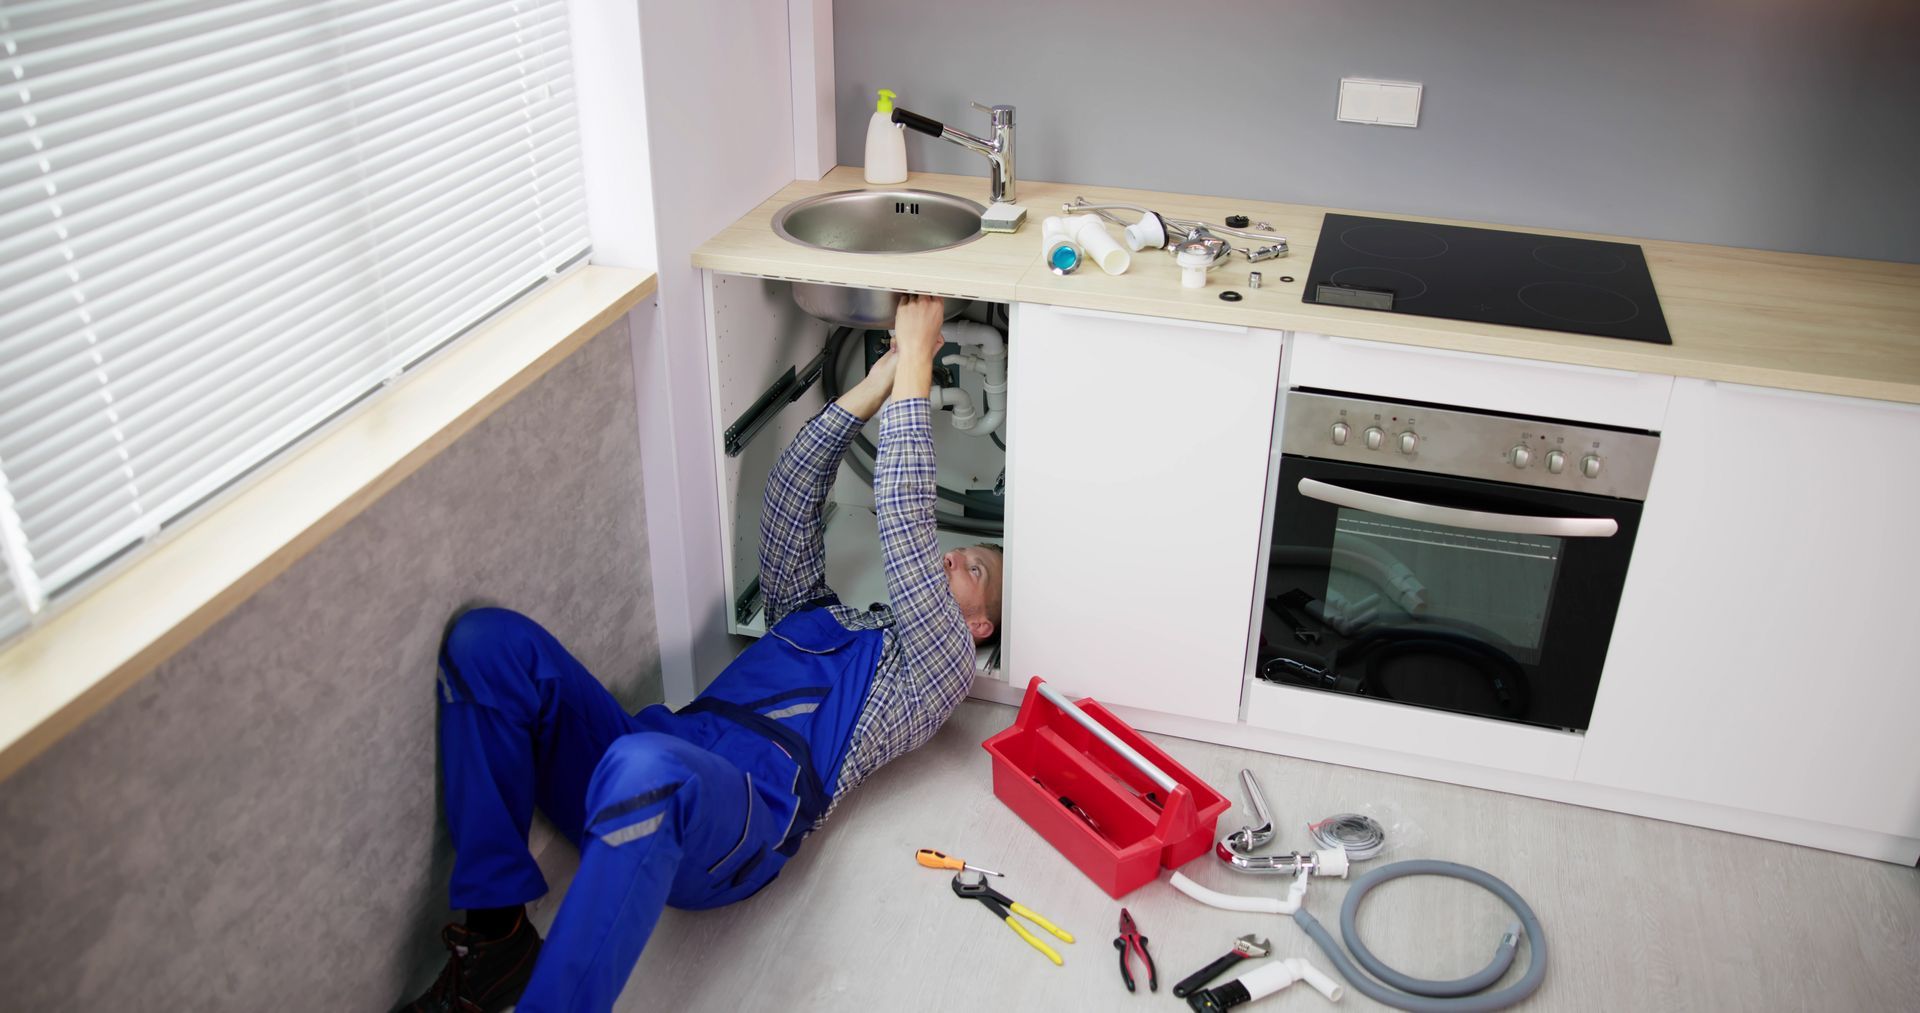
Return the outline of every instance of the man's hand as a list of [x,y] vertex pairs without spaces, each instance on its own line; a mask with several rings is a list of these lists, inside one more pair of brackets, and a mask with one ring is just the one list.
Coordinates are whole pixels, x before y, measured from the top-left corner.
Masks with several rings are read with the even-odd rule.
[[893,389],[899,356],[895,349],[890,348],[881,358],[877,360],[863,379],[843,393],[836,403],[860,420],[865,421],[878,411]]
[[934,359],[945,342],[939,330],[944,320],[944,300],[936,296],[904,296],[898,304],[892,348],[900,355],[892,389],[893,400],[930,396],[931,376]]

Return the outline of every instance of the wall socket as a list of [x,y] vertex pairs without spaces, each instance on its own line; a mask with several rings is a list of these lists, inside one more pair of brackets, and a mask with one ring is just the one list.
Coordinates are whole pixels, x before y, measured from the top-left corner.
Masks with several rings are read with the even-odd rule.
[[1362,78],[1341,78],[1336,114],[1338,121],[1417,128],[1423,88],[1421,83]]

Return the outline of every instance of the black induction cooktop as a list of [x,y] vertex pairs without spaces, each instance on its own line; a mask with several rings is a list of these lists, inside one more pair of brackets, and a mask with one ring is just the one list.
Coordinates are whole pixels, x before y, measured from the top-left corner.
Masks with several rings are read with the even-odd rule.
[[1643,253],[1638,245],[1439,224],[1326,214],[1305,288],[1305,302],[1629,339],[1664,344],[1672,343]]

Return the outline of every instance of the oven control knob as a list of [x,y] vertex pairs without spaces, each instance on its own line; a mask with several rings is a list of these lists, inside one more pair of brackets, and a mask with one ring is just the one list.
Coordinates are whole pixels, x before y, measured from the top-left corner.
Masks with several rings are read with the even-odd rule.
[[1399,434],[1397,438],[1397,450],[1403,454],[1413,454],[1419,440],[1417,434],[1411,431],[1406,431]]
[[1366,448],[1370,450],[1379,450],[1383,444],[1385,433],[1378,427],[1369,427],[1364,434]]
[[1584,476],[1590,479],[1597,478],[1601,472],[1602,462],[1600,457],[1596,455],[1588,455],[1581,461],[1581,471]]
[[1558,450],[1548,451],[1545,461],[1548,472],[1555,475],[1563,473],[1565,466],[1565,456],[1563,452]]
[[1333,443],[1337,446],[1344,446],[1347,442],[1351,430],[1345,422],[1337,422],[1332,425],[1331,435]]
[[1532,452],[1530,448],[1524,445],[1517,445],[1509,451],[1507,458],[1510,464],[1517,469],[1523,469],[1529,466],[1532,460]]

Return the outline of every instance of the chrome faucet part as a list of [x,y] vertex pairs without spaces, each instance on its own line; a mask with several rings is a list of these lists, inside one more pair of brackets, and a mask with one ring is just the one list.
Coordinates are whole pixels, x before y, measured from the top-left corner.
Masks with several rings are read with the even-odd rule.
[[1318,867],[1314,856],[1293,852],[1282,855],[1250,856],[1233,851],[1224,839],[1216,848],[1216,854],[1224,862],[1237,871],[1246,873],[1289,876],[1304,872],[1316,872]]
[[1212,234],[1205,225],[1197,225],[1187,232],[1184,237],[1171,244],[1168,248],[1177,258],[1183,254],[1204,254],[1211,258],[1210,268],[1231,257],[1235,249],[1224,239]]
[[989,106],[974,102],[972,107],[990,113],[991,138],[981,138],[896,106],[893,112],[893,122],[932,136],[950,141],[986,157],[990,165],[990,183],[991,203],[1015,203],[1014,117],[1015,107],[1011,105],[997,105]]
[[1269,843],[1274,835],[1273,823],[1264,798],[1250,770],[1242,768],[1240,778],[1251,807],[1260,821],[1259,827],[1245,826],[1229,835],[1223,843],[1235,851],[1250,852]]
[[1235,870],[1247,873],[1293,875],[1321,874],[1345,877],[1348,863],[1345,852],[1336,848],[1305,854],[1294,852],[1283,855],[1257,856],[1248,853],[1268,843],[1275,837],[1272,822],[1264,797],[1250,770],[1242,769],[1240,776],[1251,807],[1262,822],[1260,827],[1244,827],[1226,836],[1216,845],[1216,856]]
[[[1235,248],[1230,252],[1239,252],[1253,262],[1284,256],[1289,252],[1289,244],[1285,238],[1198,220],[1189,220],[1160,216],[1164,220],[1170,246],[1199,227],[1216,236],[1226,236],[1245,241],[1248,245],[1244,248]],[[1069,213],[1088,212],[1098,214],[1107,221],[1125,227],[1130,224],[1110,212],[1117,210],[1132,211],[1142,215],[1157,215],[1154,211],[1139,205],[1118,202],[1104,203],[1089,202],[1083,197],[1076,196],[1072,203],[1062,203],[1062,210]]]
[[1261,287],[1262,279],[1261,271],[1254,271],[1249,273],[1248,288],[1253,289],[1257,289]]

